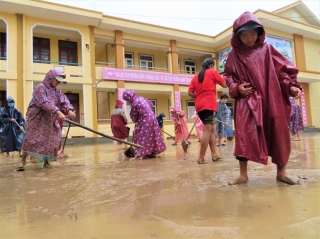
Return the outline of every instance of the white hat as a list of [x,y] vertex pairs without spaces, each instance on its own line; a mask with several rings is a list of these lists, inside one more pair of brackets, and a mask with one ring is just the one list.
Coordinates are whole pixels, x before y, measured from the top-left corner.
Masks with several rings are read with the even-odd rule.
[[66,83],[68,82],[65,80],[66,79],[60,76],[56,76],[55,79],[61,83],[67,84]]

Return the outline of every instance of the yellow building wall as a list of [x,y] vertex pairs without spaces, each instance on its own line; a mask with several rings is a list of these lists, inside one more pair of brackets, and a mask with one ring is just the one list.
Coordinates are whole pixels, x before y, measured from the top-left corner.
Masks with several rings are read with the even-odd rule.
[[133,63],[135,66],[134,70],[135,69],[139,69],[140,61],[139,55],[148,55],[153,56],[154,67],[157,68],[161,68],[155,70],[158,71],[168,72],[167,57],[167,53],[164,51],[156,51],[151,49],[147,49],[132,47],[128,47],[126,45],[124,49],[125,53],[133,53],[133,57],[134,61]]
[[[33,18],[25,16],[25,27],[24,32],[25,36],[25,64],[26,80],[38,80],[33,73],[33,61],[30,59],[33,59],[32,45],[33,39],[33,35],[41,36],[43,34],[39,34],[33,33],[32,29],[38,25],[47,26],[52,28],[53,31],[56,28],[68,29],[74,31],[78,31],[81,36],[81,41],[78,39],[71,39],[78,42],[78,62],[83,64],[79,67],[66,66],[63,68],[68,69],[80,68],[81,73],[84,72],[83,77],[75,79],[69,79],[69,81],[76,83],[91,83],[91,68],[90,66],[91,62],[90,51],[85,46],[85,44],[90,43],[90,36],[89,27],[85,26],[56,21],[52,21],[44,19]],[[59,36],[61,37],[46,35],[51,37],[52,41],[50,42],[52,54],[51,55],[51,60],[59,60],[58,55],[58,39],[64,40],[68,37]],[[93,45],[91,50],[95,50],[94,49]],[[84,69],[82,71],[82,66]]]
[[[0,60],[0,72],[5,72],[6,72],[7,62],[6,60]],[[0,78],[3,78],[1,76],[3,75],[0,75]],[[3,73],[0,73],[1,74]]]
[[112,66],[115,66],[116,61],[115,58],[116,54],[115,47],[112,47],[112,44],[108,44],[99,42],[97,42],[95,46],[95,61],[99,63],[99,64],[110,63],[108,64],[113,63],[114,65]]
[[[84,112],[83,97],[83,92],[80,90],[72,90],[71,92],[74,94],[79,94],[79,111],[81,112],[76,112],[77,116],[78,114],[80,119],[80,124],[84,124],[84,120],[82,119],[81,118],[81,114],[84,114],[85,110]],[[79,127],[70,127],[69,133],[68,135],[69,139],[70,137],[79,136],[84,136],[85,134],[85,130]],[[67,127],[62,128],[64,129],[62,136],[65,136],[67,132]],[[67,90],[63,90],[63,93],[67,93]],[[68,91],[70,91],[69,89]]]
[[196,63],[196,72],[199,72],[201,69],[202,62],[204,61],[205,57],[193,56],[183,54],[179,54],[178,57],[179,60],[180,58],[180,70],[182,74],[188,74],[186,73],[185,72],[185,61],[195,61]]
[[[51,64],[59,65],[59,40],[65,41],[66,39],[66,37],[56,36],[54,35],[42,34],[34,32],[33,35],[33,37],[47,38],[50,39],[50,58]],[[70,42],[75,42],[77,43],[78,51],[77,50],[78,58],[78,63],[80,67],[82,64],[82,60],[81,41],[81,37],[79,34],[79,38],[67,38],[70,39]]]
[[110,92],[104,91],[97,91],[97,111],[98,120],[105,119],[110,119],[110,105],[109,96]]
[[231,47],[231,45],[230,41],[228,42],[227,42],[223,44],[216,48],[216,52],[218,53],[230,47]]
[[306,62],[306,66],[307,70],[311,71],[315,71],[320,73],[320,33],[319,35],[319,39],[318,41],[311,39],[308,38],[304,38],[304,45]]
[[157,45],[167,47],[169,48],[170,44],[170,42],[171,41],[157,38],[155,38],[147,36],[132,34],[124,32],[122,34],[122,39],[125,40],[129,40],[142,43],[148,43],[153,45]]
[[309,85],[310,99],[311,105],[312,123],[314,127],[320,128],[320,106],[318,102],[320,102],[320,93],[319,95],[320,89],[320,82],[318,83],[313,83]]
[[288,33],[283,32],[273,29],[265,27],[264,28],[267,36],[268,35],[269,35],[277,37],[284,38],[289,40],[293,40],[293,35]]
[[[199,52],[203,52],[203,54],[207,54],[214,53],[215,51],[215,49],[207,46],[201,45],[197,45],[183,42],[179,41],[177,41],[177,48],[188,50],[199,51]],[[214,41],[213,36],[209,41],[213,43]]]
[[290,18],[294,20],[292,14],[295,13],[297,14],[299,19],[298,18],[298,22],[301,22],[302,23],[311,25],[308,21],[304,16],[304,15],[299,12],[296,8],[292,8],[285,10],[282,12],[281,12],[277,14],[283,17]]
[[170,95],[160,94],[148,94],[140,93],[142,94],[138,94],[138,95],[146,98],[150,100],[155,100],[156,102],[156,116],[160,114],[162,111],[168,118],[169,114],[169,107]]
[[94,35],[96,36],[103,37],[114,38],[115,36],[115,31],[111,30],[110,30],[95,28],[94,31]]
[[[164,130],[169,134],[174,136],[174,127],[173,123],[170,119],[169,109],[170,95],[166,94],[160,95],[162,94],[152,94],[138,93],[138,95],[146,98],[150,100],[156,100],[156,115],[158,115],[162,112],[164,113],[166,117],[164,119]],[[99,126],[98,127],[99,131],[112,136],[110,121],[109,120],[104,122],[99,122]],[[184,96],[181,96],[182,105],[183,103],[182,110],[184,110],[187,114],[186,109],[186,101],[190,99],[190,97],[182,95]],[[110,97],[111,113],[114,108],[116,98],[115,95],[112,95],[112,100]],[[131,128],[130,135],[131,136],[132,136],[132,132],[134,128],[134,124],[133,122],[129,122],[127,126]],[[193,125],[194,121],[187,121],[189,132]],[[192,134],[193,135],[196,133],[195,128]],[[128,115],[131,112],[127,112]],[[167,137],[167,135],[164,136]]]
[[1,61],[1,69],[6,70],[7,64],[8,66],[8,71],[6,72],[1,72],[1,78],[4,79],[17,79],[17,26],[17,18],[15,14],[11,14],[0,12],[0,19],[1,19],[7,24],[5,32],[7,33],[8,40],[7,45],[7,61]]

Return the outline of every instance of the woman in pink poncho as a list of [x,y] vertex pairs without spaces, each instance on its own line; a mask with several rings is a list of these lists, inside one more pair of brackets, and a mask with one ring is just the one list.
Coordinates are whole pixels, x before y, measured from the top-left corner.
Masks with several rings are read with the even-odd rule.
[[170,112],[174,123],[175,135],[175,143],[171,145],[173,145],[173,146],[183,141],[184,138],[189,144],[188,139],[188,129],[186,120],[184,116],[185,116],[185,112],[181,111],[182,110],[177,110],[172,106],[170,106]]
[[196,128],[197,134],[199,141],[197,142],[201,142],[202,137],[203,133],[203,124],[198,115],[196,111],[195,110],[193,117],[192,115],[192,120],[196,121],[196,126],[195,124]]

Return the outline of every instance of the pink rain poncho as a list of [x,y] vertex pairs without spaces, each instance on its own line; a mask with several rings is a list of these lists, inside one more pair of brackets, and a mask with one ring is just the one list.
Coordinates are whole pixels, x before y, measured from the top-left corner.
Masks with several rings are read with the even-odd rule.
[[65,112],[69,110],[73,110],[73,107],[60,89],[51,85],[52,82],[56,76],[60,76],[65,77],[65,75],[56,70],[50,70],[46,75],[44,80],[34,89],[33,96],[26,113],[27,119],[27,125],[25,137],[23,143],[22,150],[27,153],[31,153],[44,156],[44,157],[57,157],[57,153],[60,146],[61,136],[61,128],[58,119],[58,115],[54,113],[58,110]]
[[201,140],[203,135],[203,124],[199,117],[198,116],[198,115],[195,110],[193,117],[192,115],[192,120],[196,121],[196,125],[195,125],[197,133],[199,139]]
[[134,149],[135,157],[143,157],[151,155],[155,155],[160,153],[166,150],[166,146],[162,137],[158,122],[155,115],[152,110],[152,103],[147,99],[143,97],[137,96],[133,90],[126,90],[123,95],[123,99],[131,103],[131,107],[130,116],[133,122],[135,122],[135,127],[133,133],[133,142],[144,147],[142,149],[136,148]]
[[188,143],[188,131],[187,122],[185,118],[185,112],[181,111],[182,110],[177,110],[172,106],[170,106],[170,112],[174,123],[175,135],[175,143],[179,143],[183,141],[184,138]]

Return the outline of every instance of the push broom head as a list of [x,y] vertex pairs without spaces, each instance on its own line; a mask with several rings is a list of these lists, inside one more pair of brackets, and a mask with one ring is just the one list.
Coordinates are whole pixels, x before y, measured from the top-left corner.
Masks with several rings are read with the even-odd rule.
[[184,138],[181,144],[183,149],[183,150],[185,154],[187,153],[188,145],[188,141],[187,143],[185,139]]
[[134,148],[131,146],[127,148],[124,152],[125,156],[129,158],[133,158],[135,156],[134,153]]

